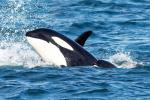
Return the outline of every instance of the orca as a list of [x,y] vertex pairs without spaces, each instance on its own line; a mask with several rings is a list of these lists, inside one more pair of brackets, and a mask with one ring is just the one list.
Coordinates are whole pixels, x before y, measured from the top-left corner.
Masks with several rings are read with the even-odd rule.
[[44,28],[39,28],[41,29],[36,29],[28,32],[26,33],[26,37],[29,44],[31,45],[44,61],[51,65],[60,66],[91,66],[96,65],[96,66],[109,68],[110,67],[116,67],[116,66],[109,62],[104,60],[97,60],[95,57],[82,47],[83,45],[84,47],[85,42],[87,39],[92,33],[92,31],[87,31],[83,33],[74,41],[63,35],[53,30]]

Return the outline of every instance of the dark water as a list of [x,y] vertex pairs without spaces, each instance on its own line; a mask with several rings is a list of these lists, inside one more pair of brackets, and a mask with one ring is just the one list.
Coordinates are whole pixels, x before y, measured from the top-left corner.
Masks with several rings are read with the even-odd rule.
[[[0,66],[0,100],[60,100],[58,99],[66,100],[71,99],[76,100],[80,99],[85,100],[89,99],[94,100],[133,100],[149,100],[150,98],[150,57],[150,0],[73,0],[8,0],[1,0],[0,3]],[[27,31],[42,27],[54,29],[72,39],[74,39],[83,32],[87,30],[92,30],[93,34],[86,43],[84,48],[87,50],[99,59],[105,59],[117,65],[119,68],[111,69],[96,68],[92,66],[70,67],[62,68],[46,65],[40,58],[27,42],[25,36],[24,36]]]

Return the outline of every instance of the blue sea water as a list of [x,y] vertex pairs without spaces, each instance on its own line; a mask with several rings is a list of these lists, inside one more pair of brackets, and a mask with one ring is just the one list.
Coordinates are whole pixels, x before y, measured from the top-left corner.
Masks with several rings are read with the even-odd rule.
[[[150,0],[0,0],[0,100],[128,100],[150,100],[150,26]],[[27,42],[25,36],[25,32],[39,28],[48,28],[53,29],[65,35],[73,40],[83,32],[91,29],[93,32],[92,36],[88,40],[84,48],[97,58],[107,60],[115,64],[118,68],[109,69],[99,68],[91,66],[70,67],[60,68],[55,66],[47,65],[43,62],[37,54]]]

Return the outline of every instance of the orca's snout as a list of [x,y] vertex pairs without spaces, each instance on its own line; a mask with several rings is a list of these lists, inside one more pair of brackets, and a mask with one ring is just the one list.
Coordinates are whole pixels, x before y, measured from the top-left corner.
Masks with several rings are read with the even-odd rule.
[[30,31],[26,33],[26,36],[32,37],[32,32]]
[[27,37],[38,38],[39,38],[39,35],[41,35],[37,32],[32,31],[28,31],[26,34]]
[[48,42],[50,39],[50,35],[45,32],[41,29],[36,30],[30,31],[26,33],[26,37],[29,37],[43,40]]

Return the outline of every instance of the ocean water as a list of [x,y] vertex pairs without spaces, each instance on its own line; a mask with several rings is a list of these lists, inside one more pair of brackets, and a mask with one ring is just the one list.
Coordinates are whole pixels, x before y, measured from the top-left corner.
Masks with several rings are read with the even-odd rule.
[[[150,26],[150,0],[0,0],[0,100],[128,100],[150,100]],[[67,67],[63,68],[49,65],[41,61],[41,59],[33,49],[27,42],[25,36],[25,32],[39,28],[48,28],[53,29],[61,33],[74,40],[77,37],[83,32],[91,29],[93,32],[92,36],[87,41],[84,48],[92,54],[98,59],[105,59],[115,64],[118,68],[113,68],[107,69],[90,66]]]

